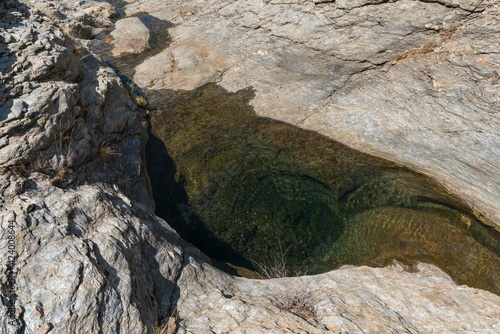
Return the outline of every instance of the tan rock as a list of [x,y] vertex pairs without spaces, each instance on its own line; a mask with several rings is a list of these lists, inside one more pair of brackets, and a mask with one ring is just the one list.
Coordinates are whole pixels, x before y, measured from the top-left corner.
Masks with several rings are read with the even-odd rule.
[[230,61],[217,51],[209,44],[200,40],[191,40],[173,44],[164,51],[157,55],[146,60],[136,68],[136,73],[134,79],[140,87],[154,87],[154,89],[163,89],[165,88],[179,90],[190,90],[210,82],[215,82],[219,81],[224,73],[230,66]]
[[46,334],[50,332],[52,328],[51,324],[47,323],[46,323],[39,327],[35,333],[36,334]]
[[135,17],[131,17],[120,20],[116,23],[116,29],[110,33],[114,37],[113,45],[114,43],[113,56],[119,56],[130,53],[139,53],[145,50],[149,47],[150,32],[148,28],[143,24],[139,18]]
[[99,3],[99,5],[98,6],[90,7],[84,9],[83,12],[93,16],[102,18],[107,19],[113,18],[117,16],[117,12],[116,12],[114,7],[110,4],[105,2],[103,3]]

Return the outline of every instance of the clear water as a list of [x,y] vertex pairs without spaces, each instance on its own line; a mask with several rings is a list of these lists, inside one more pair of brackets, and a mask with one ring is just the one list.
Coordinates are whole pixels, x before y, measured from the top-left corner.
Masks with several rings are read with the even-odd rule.
[[249,104],[254,95],[251,89],[230,94],[218,85],[209,84],[193,91],[168,91],[149,93],[158,108],[151,111],[152,137],[147,152],[148,164],[159,215],[166,219],[181,235],[214,259],[252,269],[280,254],[280,247],[287,250],[287,263],[291,272],[300,271],[312,274],[332,270],[343,264],[383,266],[395,259],[410,266],[418,261],[436,264],[461,284],[466,284],[499,293],[500,245],[497,232],[481,223],[466,205],[429,178],[393,163],[354,150],[323,136],[277,121],[257,116]]
[[411,268],[418,261],[435,264],[444,270],[458,283],[488,290],[500,295],[500,233],[475,217],[474,211],[431,179],[388,161],[358,152],[321,135],[273,120],[256,116],[249,102],[255,95],[251,88],[230,94],[218,85],[209,84],[193,91],[142,92],[131,80],[135,66],[148,57],[162,51],[171,42],[168,30],[171,24],[138,14],[153,33],[150,49],[141,54],[114,58],[110,54],[110,36],[105,34],[93,43],[94,50],[119,73],[133,97],[147,96],[155,110],[151,110],[151,134],[147,149],[148,170],[151,178],[158,213],[184,237],[214,259],[214,263],[232,273],[236,265],[256,270],[256,263],[268,263],[285,249],[290,273],[299,271],[314,274],[334,269],[343,264],[383,266],[395,259]]

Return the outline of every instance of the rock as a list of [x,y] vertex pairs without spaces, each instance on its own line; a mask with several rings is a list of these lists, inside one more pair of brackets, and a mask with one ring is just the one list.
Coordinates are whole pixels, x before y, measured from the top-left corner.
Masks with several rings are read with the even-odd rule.
[[[492,299],[497,297],[489,293],[455,285],[446,275],[434,266],[421,264],[418,273],[399,272],[388,269],[363,267],[353,268],[344,268],[321,275],[269,280],[252,280],[241,278],[233,278],[206,265],[191,261],[183,271],[178,282],[179,292],[176,308],[182,321],[178,333],[204,333],[208,332],[223,333],[338,333],[342,332],[357,333],[397,332],[406,333],[456,332],[473,333],[476,328],[483,333],[497,333],[500,329],[494,315],[500,310],[500,305]],[[312,307],[313,313],[308,317],[285,310],[281,302],[290,296],[299,296],[301,302]],[[469,304],[466,311],[459,305]]]
[[18,119],[23,115],[26,110],[26,104],[22,101],[18,99],[14,100],[12,105],[10,109],[4,108],[3,109],[4,112],[9,112],[10,110],[10,113],[6,115],[2,115],[2,121],[9,121],[13,120]]
[[36,334],[46,334],[50,332],[52,328],[51,324],[47,324],[47,323],[39,327],[35,333]]
[[209,82],[215,82],[219,81],[230,66],[229,61],[214,49],[206,42],[194,40],[190,40],[183,43],[179,43],[152,57],[140,65],[136,67],[136,73],[133,80],[140,86],[157,89],[167,88],[170,89],[176,89],[191,90]]
[[[500,201],[500,163],[498,113],[500,100],[496,73],[498,64],[499,8],[495,1],[339,1],[324,3],[312,1],[235,1],[227,4],[218,0],[207,1],[201,6],[195,1],[171,1],[166,10],[163,2],[140,0],[127,8],[127,14],[132,15],[141,8],[154,15],[157,7],[176,26],[170,29],[174,43],[160,55],[149,59],[137,67],[136,81],[144,89],[189,89],[207,82],[217,82],[230,91],[235,92],[250,86],[255,88],[257,94],[252,103],[259,115],[274,118],[318,132],[360,150],[377,155],[413,168],[433,177],[477,209],[479,218],[484,215],[500,227],[500,214],[497,208]],[[217,56],[217,63],[224,65],[215,68],[206,63],[191,61],[198,44]],[[177,72],[168,71],[170,52],[175,55],[176,64],[184,63]],[[176,51],[191,43],[194,35],[196,39],[192,50],[184,56]],[[164,68],[147,82],[147,68]]]
[[68,34],[74,37],[86,39],[91,39],[103,31],[104,29],[112,26],[111,19],[117,17],[117,13],[113,6],[108,3],[104,3],[92,0],[70,1],[64,1],[45,0],[41,1],[25,1],[48,17]]
[[139,53],[145,50],[149,47],[150,32],[148,28],[143,24],[139,18],[135,17],[131,17],[120,20],[116,23],[115,29],[111,33],[114,39],[113,44],[114,42],[113,56],[119,56],[129,53]]
[[96,6],[83,9],[83,12],[88,14],[92,16],[93,17],[97,17],[103,19],[112,19],[117,17],[118,15],[114,7],[109,3],[104,2],[106,3],[97,3]]
[[[38,170],[53,176],[78,166],[82,168],[76,175],[80,182],[106,182],[103,178],[135,194],[142,200],[149,195],[143,179],[139,188],[131,175],[144,172],[141,157],[141,147],[145,145],[145,120],[125,91],[121,82],[113,71],[86,51],[82,43],[72,41],[59,29],[41,19],[37,20],[27,19],[28,14],[25,6],[17,6],[23,10],[25,17],[9,18],[16,25],[6,30],[13,36],[29,32],[40,44],[20,44],[15,40],[8,44],[1,44],[7,54],[7,61],[2,64],[1,84],[5,87],[0,116],[0,138],[7,138],[20,131],[25,134],[22,139],[10,142],[0,149],[0,167],[28,164],[32,170]],[[121,161],[126,151],[131,153],[134,149],[124,149],[129,145],[137,149],[129,158]],[[113,154],[105,159],[102,153],[103,147],[108,147]],[[105,165],[111,167],[105,175],[95,172]],[[97,157],[101,161],[97,164],[86,164]],[[100,132],[100,136],[90,135],[94,131]],[[122,172],[130,168],[131,174]],[[130,134],[121,137],[117,134]]]
[[[86,51],[85,46],[69,39],[61,30],[45,19],[33,19],[32,10],[18,3],[6,8],[2,1],[2,21],[12,23],[5,29],[13,36],[34,33],[34,40],[42,41],[43,49],[33,49],[34,44],[19,44],[16,38],[1,46],[2,53],[7,55],[7,61],[1,63],[1,83],[4,90],[0,127],[2,142],[0,168],[0,220],[3,232],[0,245],[3,254],[17,254],[12,270],[19,273],[8,282],[7,256],[3,257],[1,264],[2,287],[13,285],[17,296],[7,295],[0,305],[1,333],[16,333],[22,329],[27,333],[108,332],[145,333],[156,326],[157,317],[167,317],[172,292],[183,261],[182,241],[174,231],[151,213],[152,204],[147,184],[142,156],[147,138],[145,116],[131,100],[116,74],[104,64]],[[15,250],[10,249],[6,233],[15,236]],[[9,308],[14,309],[13,314],[6,314]],[[152,222],[151,228],[146,227],[148,221]]]
[[[207,258],[192,246],[183,241],[165,222],[154,214],[144,163],[144,149],[147,138],[146,114],[136,107],[115,73],[86,49],[86,44],[69,38],[62,29],[70,11],[79,12],[97,4],[86,1],[36,1],[25,5],[14,0],[0,1],[0,34],[12,36],[10,40],[0,44],[1,119],[0,124],[0,225],[0,272],[2,292],[0,303],[0,332],[5,333],[151,333],[157,325],[178,314],[177,326],[180,333],[233,332],[302,332],[359,331],[470,332],[499,333],[497,321],[500,305],[500,297],[484,291],[455,285],[436,267],[421,264],[417,273],[368,268],[347,268],[317,276],[272,280],[251,280],[233,277],[211,267]],[[285,310],[285,304],[279,298],[283,289],[309,298],[305,313],[286,306],[301,316]],[[185,0],[177,21],[196,19],[196,10],[215,10],[223,6],[215,1],[195,7]],[[293,87],[286,80],[294,77],[291,69],[281,69],[282,77],[267,77]],[[251,23],[253,14],[239,2],[235,2]],[[33,7],[53,8],[59,15],[51,16]],[[434,3],[425,3],[430,8],[438,8],[447,13],[454,10]],[[271,1],[257,4],[276,7],[276,14],[285,7]],[[15,102],[23,112],[7,119]],[[234,60],[211,42],[204,40],[219,54]],[[248,81],[258,83],[258,95],[264,85],[257,75]],[[231,3],[228,8],[218,10],[230,17],[235,6]],[[251,69],[252,57],[241,63],[241,69]],[[54,178],[66,182],[65,190],[50,181]],[[269,81],[267,98],[278,89]],[[352,10],[377,9],[379,5],[369,5]],[[22,41],[20,36],[32,34],[31,41]],[[314,91],[314,86],[304,85],[305,93]],[[301,84],[314,81],[302,72],[304,79]],[[472,59],[458,57],[455,61],[467,63]],[[278,59],[274,50],[269,64]],[[308,288],[305,294],[299,292],[305,284]],[[371,65],[355,64],[352,69]],[[173,13],[181,3],[172,4]],[[310,71],[317,71],[321,67],[311,66]],[[303,6],[298,2],[291,8]],[[409,5],[424,6],[418,2]]]
[[[33,333],[43,322],[53,323],[52,333],[67,333],[71,325],[78,332],[92,332],[94,328],[109,328],[110,332],[115,331],[145,333],[148,327],[154,326],[158,312],[166,312],[169,306],[168,295],[182,262],[182,250],[174,245],[179,242],[177,235],[165,225],[161,227],[155,223],[149,227],[144,223],[153,217],[143,211],[140,218],[130,216],[131,221],[124,219],[128,211],[142,209],[127,205],[118,193],[93,186],[81,187],[77,191],[57,189],[47,182],[39,182],[35,193],[25,192],[24,194],[34,208],[27,217],[21,212],[27,208],[21,204],[17,207],[7,205],[7,210],[16,210],[16,221],[28,220],[34,222],[30,227],[18,228],[19,266],[22,272],[15,280],[18,291],[17,304],[25,309],[22,319],[29,333]],[[108,201],[116,201],[115,212],[99,204],[101,196]],[[150,259],[136,255],[150,251]],[[162,243],[165,249],[158,254],[158,242]],[[141,243],[150,245],[142,250]],[[167,247],[166,240],[174,243]],[[39,205],[49,205],[46,210]],[[36,306],[44,307],[42,313]],[[45,197],[38,199],[36,193]],[[31,236],[25,234],[28,229]],[[78,318],[79,325],[74,324]],[[96,215],[88,215],[92,211]]]

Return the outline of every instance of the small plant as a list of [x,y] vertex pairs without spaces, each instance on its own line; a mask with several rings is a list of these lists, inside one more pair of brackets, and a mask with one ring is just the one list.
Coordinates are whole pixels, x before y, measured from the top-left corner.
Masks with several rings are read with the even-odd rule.
[[48,175],[54,175],[54,172],[50,165],[49,165],[47,161],[43,160],[42,156],[40,154],[40,158],[35,161],[35,162],[30,164],[30,172],[37,172],[42,173]]
[[402,53],[396,60],[400,60],[414,56],[418,55],[427,54],[433,52],[436,47],[437,47],[438,43],[435,39],[431,39],[427,41],[420,47],[421,48],[408,50]]
[[500,84],[500,77],[499,73],[495,71],[493,75],[490,78],[491,81],[493,85],[497,85]]
[[441,30],[441,38],[438,40],[431,39],[425,42],[420,48],[408,50],[402,53],[396,60],[399,60],[422,54],[427,54],[433,52],[436,48],[439,45],[450,39],[460,27],[458,23],[451,23],[448,27]]
[[316,299],[312,291],[305,280],[286,282],[280,287],[279,291],[274,293],[273,298],[276,305],[281,309],[287,311],[305,319],[311,319],[315,318],[315,310],[314,306]]
[[130,97],[134,100],[137,105],[143,108],[147,108],[148,104],[148,103],[146,99],[140,89],[135,86],[133,82],[129,81],[127,82],[123,81],[124,86]]
[[433,52],[436,47],[438,44],[437,40],[431,39],[427,41],[426,41],[423,46],[419,49],[419,53],[422,54]]
[[[274,257],[272,261],[268,262],[262,262],[262,263],[252,260],[253,263],[257,266],[259,271],[262,276],[269,279],[274,278],[281,278],[288,277],[289,275],[288,269],[286,261],[286,255],[290,247],[285,250],[283,250],[280,239],[278,239],[279,253]],[[301,274],[295,275],[297,276]]]
[[[69,169],[71,159],[75,151],[75,147],[72,147],[73,141],[73,136],[75,128],[75,119],[71,127],[71,130],[67,129],[63,130],[61,122],[59,119],[59,128],[57,132],[58,133],[54,132],[54,140],[56,144],[57,148],[57,153],[55,157],[56,161],[55,173],[56,178],[60,180],[64,180],[65,175]],[[64,146],[66,146],[66,151],[64,154]]]
[[107,160],[108,159],[117,154],[110,146],[109,144],[105,144],[104,142],[100,145],[99,149],[99,153],[103,159]]
[[144,108],[146,108],[148,104],[147,103],[146,99],[142,96],[137,96],[135,99],[136,104],[141,107]]
[[[315,296],[305,280],[297,279],[282,280],[272,293],[271,297],[275,305],[281,309],[292,313],[305,319],[313,319],[315,315],[314,305],[316,301]],[[290,247],[284,250],[278,238],[279,252],[272,261],[267,263],[260,263],[253,261],[259,269],[262,276],[269,279],[276,278],[285,278],[289,276],[289,271],[286,260],[286,254]],[[296,271],[295,276],[303,275],[304,274]]]
[[460,26],[456,23],[451,23],[449,27],[445,29],[443,29],[442,34],[442,41],[447,40],[451,38],[458,29],[459,27]]
[[170,72],[174,72],[174,70],[176,62],[174,54],[171,52],[169,53],[170,57]]
[[25,164],[21,163],[13,165],[9,167],[8,167],[13,174],[19,177],[20,176],[26,176],[28,173]]

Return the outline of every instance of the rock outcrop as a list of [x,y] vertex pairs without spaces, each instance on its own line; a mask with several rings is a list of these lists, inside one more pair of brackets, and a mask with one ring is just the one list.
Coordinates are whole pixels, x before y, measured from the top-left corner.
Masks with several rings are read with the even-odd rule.
[[[161,219],[154,215],[143,157],[147,134],[146,114],[135,105],[115,73],[87,50],[85,38],[91,38],[111,21],[98,21],[114,14],[108,5],[90,1],[38,1],[22,3],[10,0],[0,2],[0,224],[1,280],[0,329],[1,333],[151,333],[156,326],[176,313],[178,333],[341,332],[467,332],[498,333],[500,297],[487,292],[456,285],[436,267],[420,264],[418,273],[407,273],[397,263],[388,268],[346,268],[319,276],[260,281],[233,277],[209,266],[209,260],[184,241]],[[459,21],[470,16],[476,26],[496,13],[475,14],[473,5],[453,1],[436,3],[400,1],[393,3],[351,1],[321,4],[308,1],[221,2],[213,1],[193,4],[188,1],[161,3],[138,1],[126,10],[150,8],[152,14],[178,22],[199,22],[196,35],[183,24],[173,29],[175,38],[197,35],[203,43],[228,59],[224,64],[225,72],[217,77],[227,87],[254,85],[258,92],[255,105],[260,114],[265,114],[266,99],[277,103],[267,115],[306,125],[315,117],[327,117],[329,109],[349,91],[355,96],[374,87],[354,85],[362,76],[372,73],[374,82],[385,85],[389,99],[406,100],[390,94],[389,78],[397,69],[422,66],[417,63],[439,55],[409,57],[384,70],[377,65],[418,44],[433,29],[424,26],[432,21],[424,15],[412,38],[392,48],[368,50],[370,63],[347,45],[334,47],[340,53],[331,62],[314,63],[306,51],[314,41],[315,54],[322,55],[322,38],[314,34],[315,25],[293,23],[315,16],[316,5],[329,14],[316,27],[334,24],[352,30],[352,38],[364,36],[365,46],[375,41],[365,31],[383,29],[384,25],[370,27],[361,12],[375,9],[371,16],[382,15],[382,6],[425,6],[432,15],[450,16]],[[466,106],[479,99],[472,122],[483,122],[484,143],[493,143],[498,138],[493,128],[496,120],[489,94],[496,78],[483,79],[498,53],[486,32],[481,40],[453,45],[464,55],[453,68],[477,81],[463,79],[464,89],[446,90],[435,76],[437,102],[460,93]],[[469,181],[472,176],[498,175],[495,148],[480,143],[474,159],[480,159],[484,165],[471,164],[466,158],[473,148],[462,147],[463,170],[444,159],[440,166],[449,168],[446,175],[437,175],[458,187],[468,184],[459,194],[476,191],[477,205],[487,213],[498,196],[496,179],[480,185]],[[252,31],[269,49],[235,43],[227,34],[231,31]],[[283,289],[307,302],[302,309],[282,303]],[[336,73],[347,71],[343,81],[327,74],[330,96],[316,77],[323,77],[323,69]],[[336,21],[335,16],[347,12],[360,14],[356,21]],[[369,138],[377,134],[375,125],[367,135],[374,151],[387,145]],[[484,62],[467,58],[469,47],[480,49]],[[212,30],[228,41],[218,45],[207,37]],[[424,73],[409,89],[434,89],[423,84]],[[72,14],[87,32],[72,31]],[[483,86],[480,96],[465,94],[470,87]],[[238,58],[230,55],[230,45],[246,51]],[[283,8],[300,9],[295,16],[281,15]],[[317,122],[317,131],[331,131],[333,126]],[[437,136],[440,148],[458,152]],[[287,56],[303,66],[288,68]],[[393,147],[405,160],[407,147]],[[389,39],[386,46],[401,38],[378,32]],[[280,89],[294,93],[279,101]],[[347,98],[355,108],[366,102]],[[258,20],[261,16],[273,9],[269,20]],[[248,70],[254,67],[266,73],[267,77]],[[456,137],[467,142],[475,137],[462,137],[460,130]],[[462,38],[471,38],[465,24]],[[433,157],[426,150],[418,159]],[[449,113],[446,103],[437,112]],[[271,73],[266,67],[281,64]],[[298,33],[297,42],[287,34]],[[413,99],[416,106],[426,99]],[[493,33],[497,26],[486,26]],[[70,39],[68,33],[81,39]]]
[[[118,77],[111,69],[86,51],[84,46],[69,38],[43,14],[14,1],[0,3],[2,19],[1,70],[2,103],[0,123],[1,138],[0,165],[2,172],[0,179],[2,239],[2,282],[1,333],[35,333],[40,328],[56,333],[108,332],[143,333],[155,326],[160,309],[167,315],[171,294],[183,260],[179,236],[150,212],[153,206],[149,193],[142,156],[147,136],[145,115],[131,100]],[[6,314],[7,306],[15,306],[15,321],[8,321]],[[7,283],[14,285],[16,297],[6,290]],[[7,267],[8,256],[12,256],[14,268]],[[14,243],[9,243],[8,235],[15,235]]]
[[[457,287],[440,270],[428,265],[420,265],[418,273],[403,272],[402,267],[397,264],[385,269],[377,269],[365,267],[351,268],[347,267],[322,275],[260,281],[225,277],[208,266],[190,262],[184,269],[178,282],[179,290],[177,305],[182,326],[178,333],[397,333],[472,333],[476,331],[483,333],[497,333],[500,329],[497,319],[499,308],[491,304],[496,296],[480,291],[475,291],[463,286]],[[309,317],[284,311],[282,303],[290,296],[299,296],[300,300],[315,305],[314,315]]]
[[37,0],[35,1],[25,1],[32,7],[39,10],[53,22],[71,36],[86,39],[90,39],[107,29],[111,28],[113,24],[112,19],[118,18],[118,14],[114,7],[110,3],[91,0],[81,1],[67,1]]

